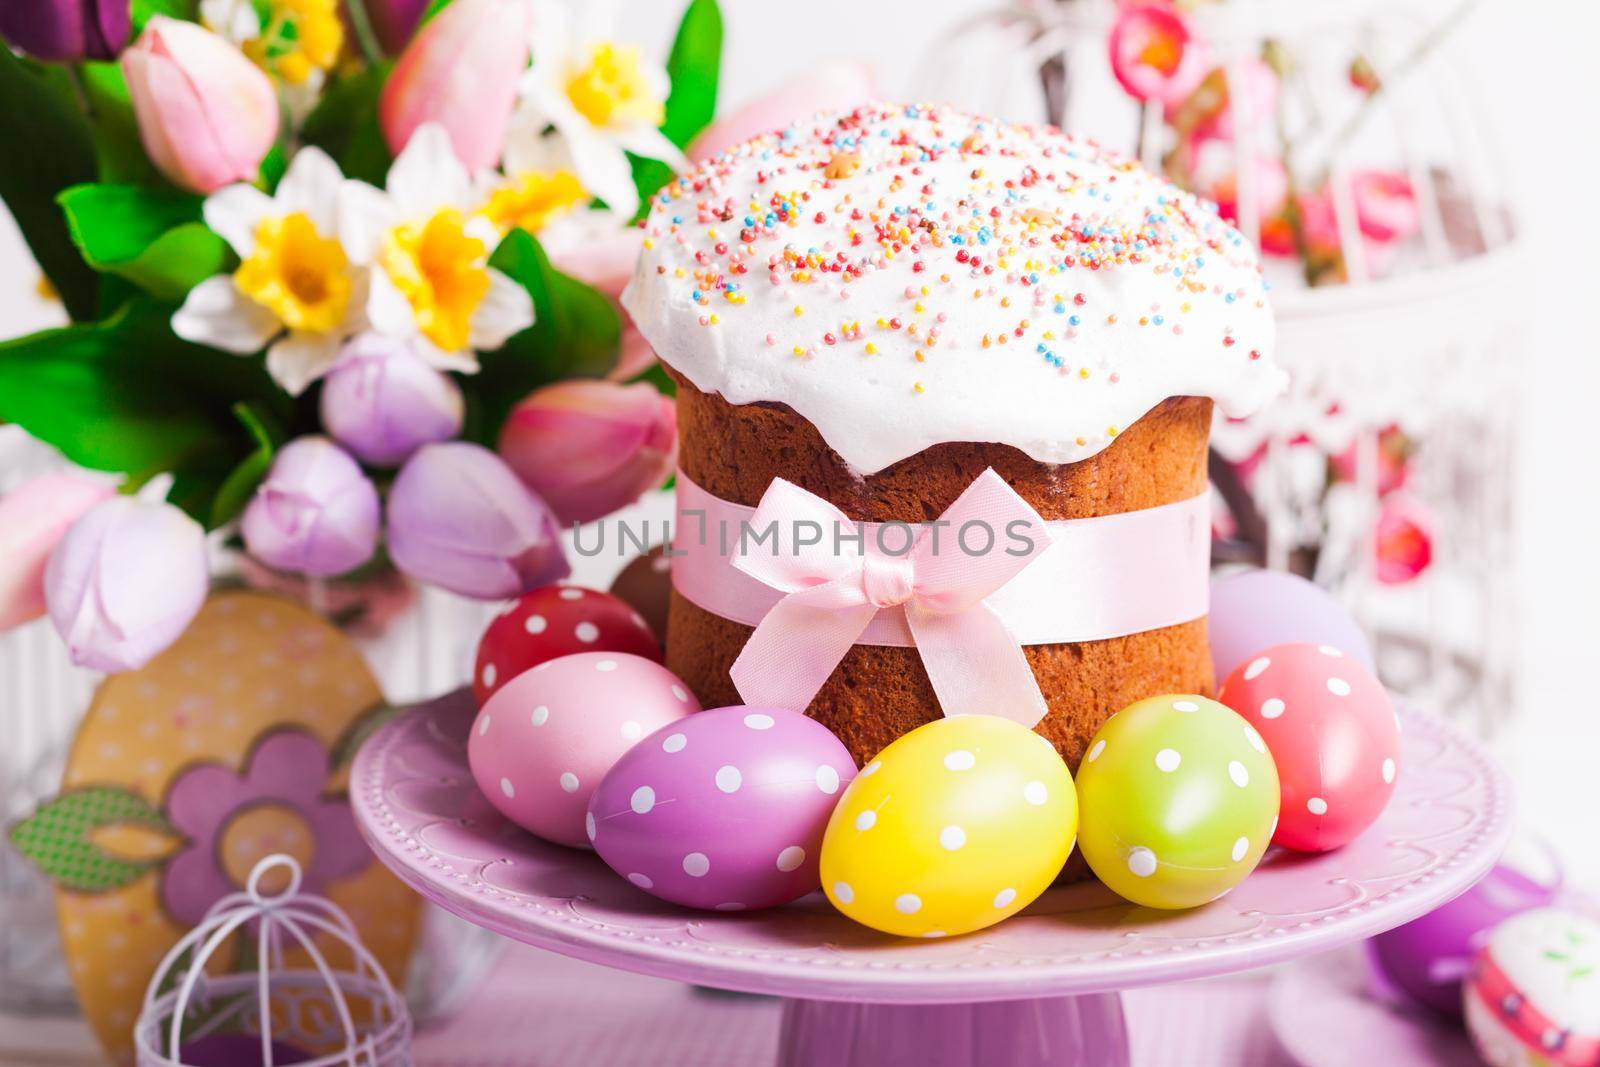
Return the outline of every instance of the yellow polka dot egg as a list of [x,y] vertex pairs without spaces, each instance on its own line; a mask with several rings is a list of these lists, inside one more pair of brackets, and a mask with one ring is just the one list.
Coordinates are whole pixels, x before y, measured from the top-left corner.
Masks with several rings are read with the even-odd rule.
[[977,715],[942,718],[900,737],[866,765],[843,794],[824,835],[820,863],[823,888],[834,905],[847,916],[870,927],[902,936],[935,937],[968,933],[1001,921],[1029,904],[1052,883],[1069,856],[1077,829],[1077,801],[1070,772],[1052,746],[1033,731],[1009,719]]
[[1077,774],[1077,791],[1082,811],[1079,847],[1098,879],[1125,899],[1151,908],[1182,909],[1205,904],[1232,889],[1256,867],[1271,838],[1279,810],[1279,780],[1271,755],[1257,730],[1225,705],[1196,695],[1167,695],[1136,702],[1110,718],[1092,740]]

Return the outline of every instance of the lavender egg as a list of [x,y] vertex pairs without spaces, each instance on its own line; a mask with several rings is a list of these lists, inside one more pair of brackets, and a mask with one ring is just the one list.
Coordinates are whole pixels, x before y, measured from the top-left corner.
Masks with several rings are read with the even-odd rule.
[[803,715],[779,709],[735,706],[701,712],[657,730],[625,754],[602,779],[589,804],[586,829],[594,849],[608,865],[635,885],[665,900],[692,907],[730,911],[769,907],[786,903],[819,888],[818,866],[823,834],[838,797],[857,771],[847,750],[829,730]]
[[1241,665],[1268,647],[1290,643],[1325,645],[1338,649],[1376,674],[1375,661],[1369,641],[1348,610],[1333,595],[1307,579],[1286,572],[1254,569],[1219,576],[1211,582],[1208,635],[1216,678],[1219,683]]

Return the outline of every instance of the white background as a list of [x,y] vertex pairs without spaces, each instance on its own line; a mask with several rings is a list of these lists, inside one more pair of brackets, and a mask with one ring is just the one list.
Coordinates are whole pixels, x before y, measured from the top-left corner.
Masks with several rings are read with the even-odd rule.
[[[1600,539],[1597,535],[1596,421],[1600,421],[1600,191],[1595,187],[1600,136],[1600,8],[1583,0],[1491,0],[1473,15],[1464,37],[1491,113],[1486,116],[1517,180],[1519,211],[1529,244],[1536,296],[1527,316],[1528,386],[1519,474],[1523,554],[1522,679],[1517,726],[1497,744],[1518,782],[1526,823],[1555,840],[1574,877],[1600,890],[1600,840],[1591,813],[1600,791],[1600,629],[1594,622],[1600,599]],[[979,6],[971,0],[825,0],[779,5],[767,0],[723,0],[728,22],[722,100],[731,106],[826,57],[860,58],[872,62],[886,96],[905,92],[917,57],[935,34]],[[0,337],[48,323],[49,309],[31,296],[35,274],[6,218],[0,219]],[[682,5],[654,0],[631,0],[624,32],[658,55],[664,52]]]

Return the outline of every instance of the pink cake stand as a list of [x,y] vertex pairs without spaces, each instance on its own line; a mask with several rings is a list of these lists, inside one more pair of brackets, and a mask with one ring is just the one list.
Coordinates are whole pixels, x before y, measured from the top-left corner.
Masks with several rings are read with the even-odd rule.
[[1226,897],[1191,912],[1161,912],[1128,905],[1095,883],[1055,887],[1018,916],[977,934],[937,941],[910,941],[876,933],[842,917],[817,893],[783,908],[747,913],[698,912],[660,902],[614,874],[592,854],[543,843],[504,820],[481,798],[465,763],[465,738],[475,711],[464,691],[411,710],[381,728],[361,747],[349,786],[359,825],[381,860],[425,897],[474,923],[535,946],[608,966],[723,989],[785,997],[779,1058],[781,1067],[1010,1064],[1016,1067],[1126,1067],[1129,1049],[1118,990],[1248,969],[1334,948],[1413,919],[1464,891],[1489,869],[1509,836],[1509,789],[1500,770],[1472,741],[1439,719],[1406,712],[1403,772],[1396,796],[1377,826],[1343,849],[1315,857],[1272,850],[1258,870]]

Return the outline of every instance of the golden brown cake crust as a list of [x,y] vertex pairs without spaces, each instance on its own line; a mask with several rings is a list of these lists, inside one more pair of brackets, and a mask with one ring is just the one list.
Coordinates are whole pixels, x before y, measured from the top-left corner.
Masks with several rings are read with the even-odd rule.
[[[1204,490],[1212,401],[1189,396],[1165,401],[1121,433],[1106,450],[1067,466],[1042,464],[1009,446],[977,443],[941,443],[864,479],[853,473],[808,422],[780,404],[732,405],[676,376],[681,467],[692,481],[720,498],[754,507],[772,480],[780,476],[826,499],[857,521],[934,520],[984,469],[992,467],[1047,520],[1089,517],[1136,510],[1186,499]],[[1212,693],[1213,681],[1204,618],[1188,623],[1104,641],[1030,646],[1024,649],[1051,711],[1035,729],[1053,742],[1074,771],[1090,737],[1112,713],[1140,698],[1169,692]],[[937,701],[914,648],[855,645],[806,711],[840,737],[860,766],[899,735],[939,716]],[[712,615],[673,592],[669,615],[665,664],[691,687],[706,708],[741,702],[726,673],[752,631],[749,627]]]

